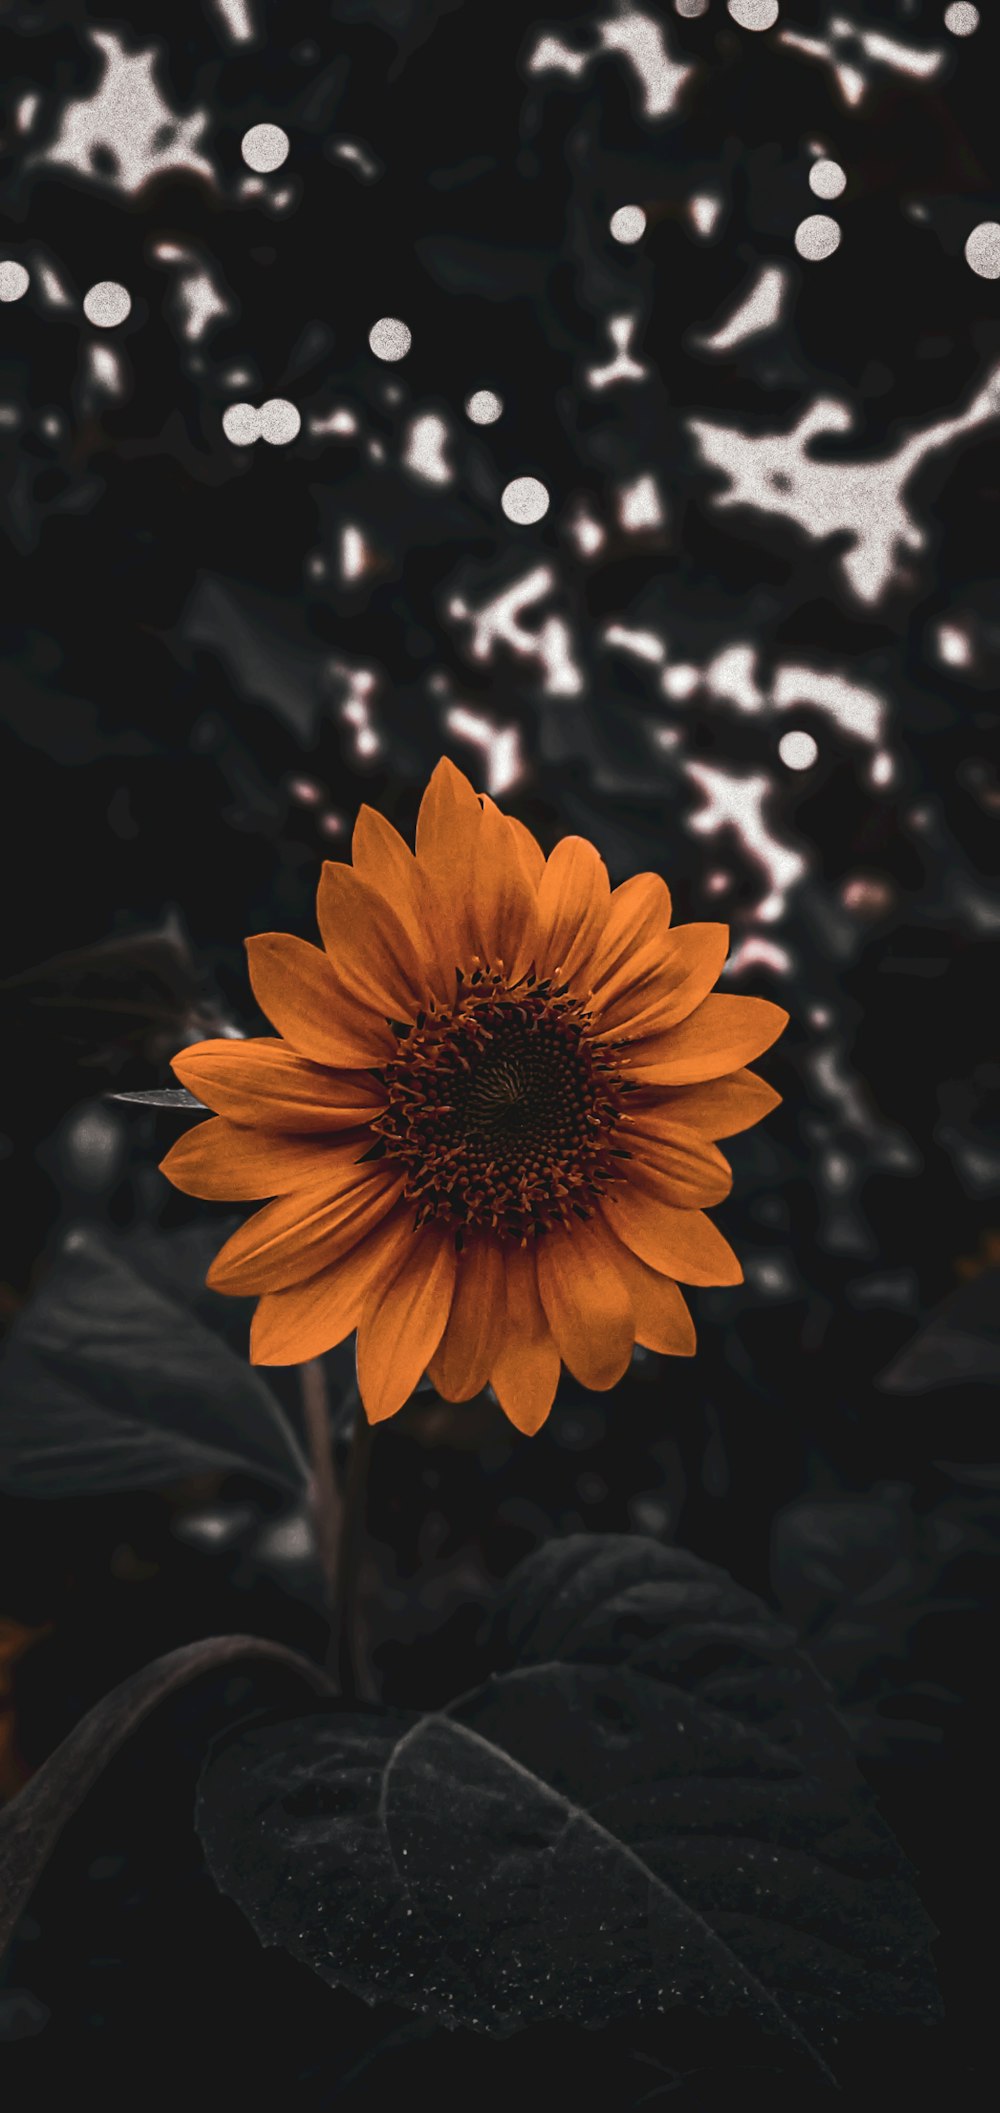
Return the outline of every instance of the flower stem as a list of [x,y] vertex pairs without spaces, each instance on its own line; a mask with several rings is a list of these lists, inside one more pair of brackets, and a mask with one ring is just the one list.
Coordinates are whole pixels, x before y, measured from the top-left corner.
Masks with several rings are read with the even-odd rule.
[[300,1377],[303,1419],[311,1471],[309,1496],[317,1553],[323,1575],[327,1615],[332,1624],[335,1618],[337,1583],[337,1554],[342,1524],[342,1503],[333,1466],[330,1422],[326,1378],[322,1359],[313,1359],[300,1366]]
[[337,1553],[334,1610],[328,1666],[338,1679],[341,1694],[348,1699],[372,1700],[374,1693],[362,1645],[358,1617],[358,1569],[366,1522],[368,1478],[373,1432],[364,1409],[359,1400],[343,1485]]
[[321,1358],[305,1362],[300,1368],[303,1418],[311,1467],[310,1502],[318,1556],[323,1574],[329,1633],[326,1664],[344,1698],[371,1700],[374,1694],[359,1636],[357,1614],[357,1571],[363,1543],[372,1428],[359,1401],[344,1476],[339,1484],[333,1463],[326,1377]]

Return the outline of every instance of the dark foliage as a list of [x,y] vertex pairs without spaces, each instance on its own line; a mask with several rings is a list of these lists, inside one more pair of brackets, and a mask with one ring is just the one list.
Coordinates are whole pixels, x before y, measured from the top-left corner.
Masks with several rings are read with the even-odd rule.
[[97,1703],[23,1790],[7,1804],[0,1818],[0,1870],[4,1880],[0,1908],[0,1952],[5,1951],[47,1859],[78,1807],[124,1743],[163,1701],[188,1683],[222,1666],[264,1663],[269,1669],[277,1666],[292,1686],[297,1682],[309,1693],[326,1692],[332,1685],[321,1669],[283,1647],[256,1638],[228,1637],[198,1641],[151,1663]]
[[1000,1269],[986,1268],[977,1278],[962,1287],[928,1317],[911,1342],[906,1345],[883,1376],[882,1384],[890,1391],[907,1394],[937,1390],[965,1382],[996,1382],[1000,1375]]
[[548,2019],[592,2026],[681,2004],[715,2014],[738,2008],[812,2055],[826,2076],[830,2025],[869,2012],[932,2017],[936,2007],[927,1945],[932,1934],[892,1840],[875,1815],[822,1685],[769,1611],[706,1564],[637,1537],[570,1537],[533,1555],[508,1581],[495,1637],[475,1688],[433,1714],[336,1712],[246,1734],[210,1765],[200,1790],[199,1826],[213,1876],[247,1913],[257,1933],[368,2000],[390,1999],[442,2021],[502,2035]]
[[295,1439],[266,1380],[186,1307],[148,1281],[124,1251],[117,1252],[91,1232],[78,1230],[69,1239],[12,1333],[0,1370],[0,1490],[25,1497],[81,1497],[167,1485],[198,1474],[243,1471],[298,1493],[308,1472]]

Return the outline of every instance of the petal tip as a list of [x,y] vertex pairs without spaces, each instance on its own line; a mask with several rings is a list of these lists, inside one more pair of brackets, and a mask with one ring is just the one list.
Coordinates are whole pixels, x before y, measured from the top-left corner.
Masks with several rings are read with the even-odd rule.
[[513,1414],[510,1408],[502,1403],[500,1405],[507,1419],[522,1438],[535,1438],[548,1421],[551,1414],[551,1407],[546,1409],[540,1416],[537,1421],[525,1417],[519,1418]]
[[404,1407],[411,1396],[407,1396],[403,1402],[375,1400],[367,1401],[362,1391],[361,1402],[366,1420],[370,1426],[375,1426],[390,1419]]
[[255,960],[262,959],[274,952],[273,942],[283,936],[276,933],[259,933],[247,936],[244,941],[244,948],[251,971]]
[[259,1303],[251,1321],[249,1348],[249,1362],[256,1367],[286,1367],[298,1365],[305,1360],[280,1349],[274,1344],[269,1344],[267,1338],[268,1333],[266,1319],[262,1319]]
[[442,755],[435,766],[428,781],[428,790],[432,785],[447,783],[451,784],[454,790],[463,794],[471,793],[478,799],[469,777],[446,755]]
[[234,1284],[233,1277],[239,1274],[239,1264],[228,1262],[224,1247],[210,1264],[205,1274],[205,1285],[209,1289],[227,1296],[248,1296],[246,1286],[238,1282]]

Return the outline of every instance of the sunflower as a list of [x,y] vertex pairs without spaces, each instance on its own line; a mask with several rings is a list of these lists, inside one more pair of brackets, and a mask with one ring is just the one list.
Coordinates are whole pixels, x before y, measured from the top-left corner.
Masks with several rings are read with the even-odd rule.
[[738,1258],[703,1209],[728,1195],[732,1174],[715,1141],[753,1125],[780,1097],[745,1066],[776,1040],[788,1014],[761,998],[711,995],[727,954],[728,928],[711,922],[672,928],[669,890],[660,876],[643,872],[613,890],[598,851],[582,837],[563,837],[547,859],[533,836],[443,759],[433,773],[418,812],[415,855],[381,814],[363,805],[352,838],[352,863],[324,863],[316,903],[323,950],[293,936],[267,933],[247,941],[251,987],[277,1038],[204,1041],[173,1058],[174,1073],[215,1115],[175,1143],[161,1169],[186,1194],[209,1199],[271,1199],[220,1249],[207,1282],[222,1293],[257,1296],[250,1351],[255,1364],[292,1364],[321,1354],[357,1330],[358,1385],[370,1422],[393,1415],[426,1372],[446,1400],[468,1400],[489,1382],[508,1417],[528,1434],[547,1419],[563,1363],[586,1388],[608,1390],[624,1375],[636,1342],[660,1353],[692,1355],[695,1329],[679,1286],[740,1283]]

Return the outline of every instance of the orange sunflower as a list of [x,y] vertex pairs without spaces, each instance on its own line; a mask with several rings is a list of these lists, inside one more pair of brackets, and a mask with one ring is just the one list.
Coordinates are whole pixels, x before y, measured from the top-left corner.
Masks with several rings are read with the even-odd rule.
[[278,1038],[203,1041],[172,1060],[178,1079],[216,1113],[171,1149],[162,1170],[185,1193],[207,1199],[272,1199],[221,1248],[207,1279],[219,1292],[257,1295],[250,1351],[255,1364],[292,1364],[322,1354],[356,1329],[359,1390],[372,1423],[396,1413],[426,1370],[445,1399],[464,1401],[490,1383],[508,1417],[525,1433],[537,1431],[551,1409],[562,1362],[589,1389],[610,1389],[626,1372],[635,1342],[662,1353],[693,1354],[694,1326],[678,1284],[730,1285],[743,1278],[736,1256],[703,1209],[728,1195],[732,1173],[715,1140],[750,1127],[780,1098],[745,1066],[777,1039],[788,1014],[761,998],[711,995],[727,954],[728,927],[709,923],[672,928],[669,889],[659,876],[641,873],[613,890],[598,851],[582,837],[564,837],[547,859],[531,833],[442,759],[421,801],[414,854],[381,814],[363,805],[353,833],[352,862],[323,865],[316,906],[323,951],[295,937],[268,933],[247,941],[251,987]]

